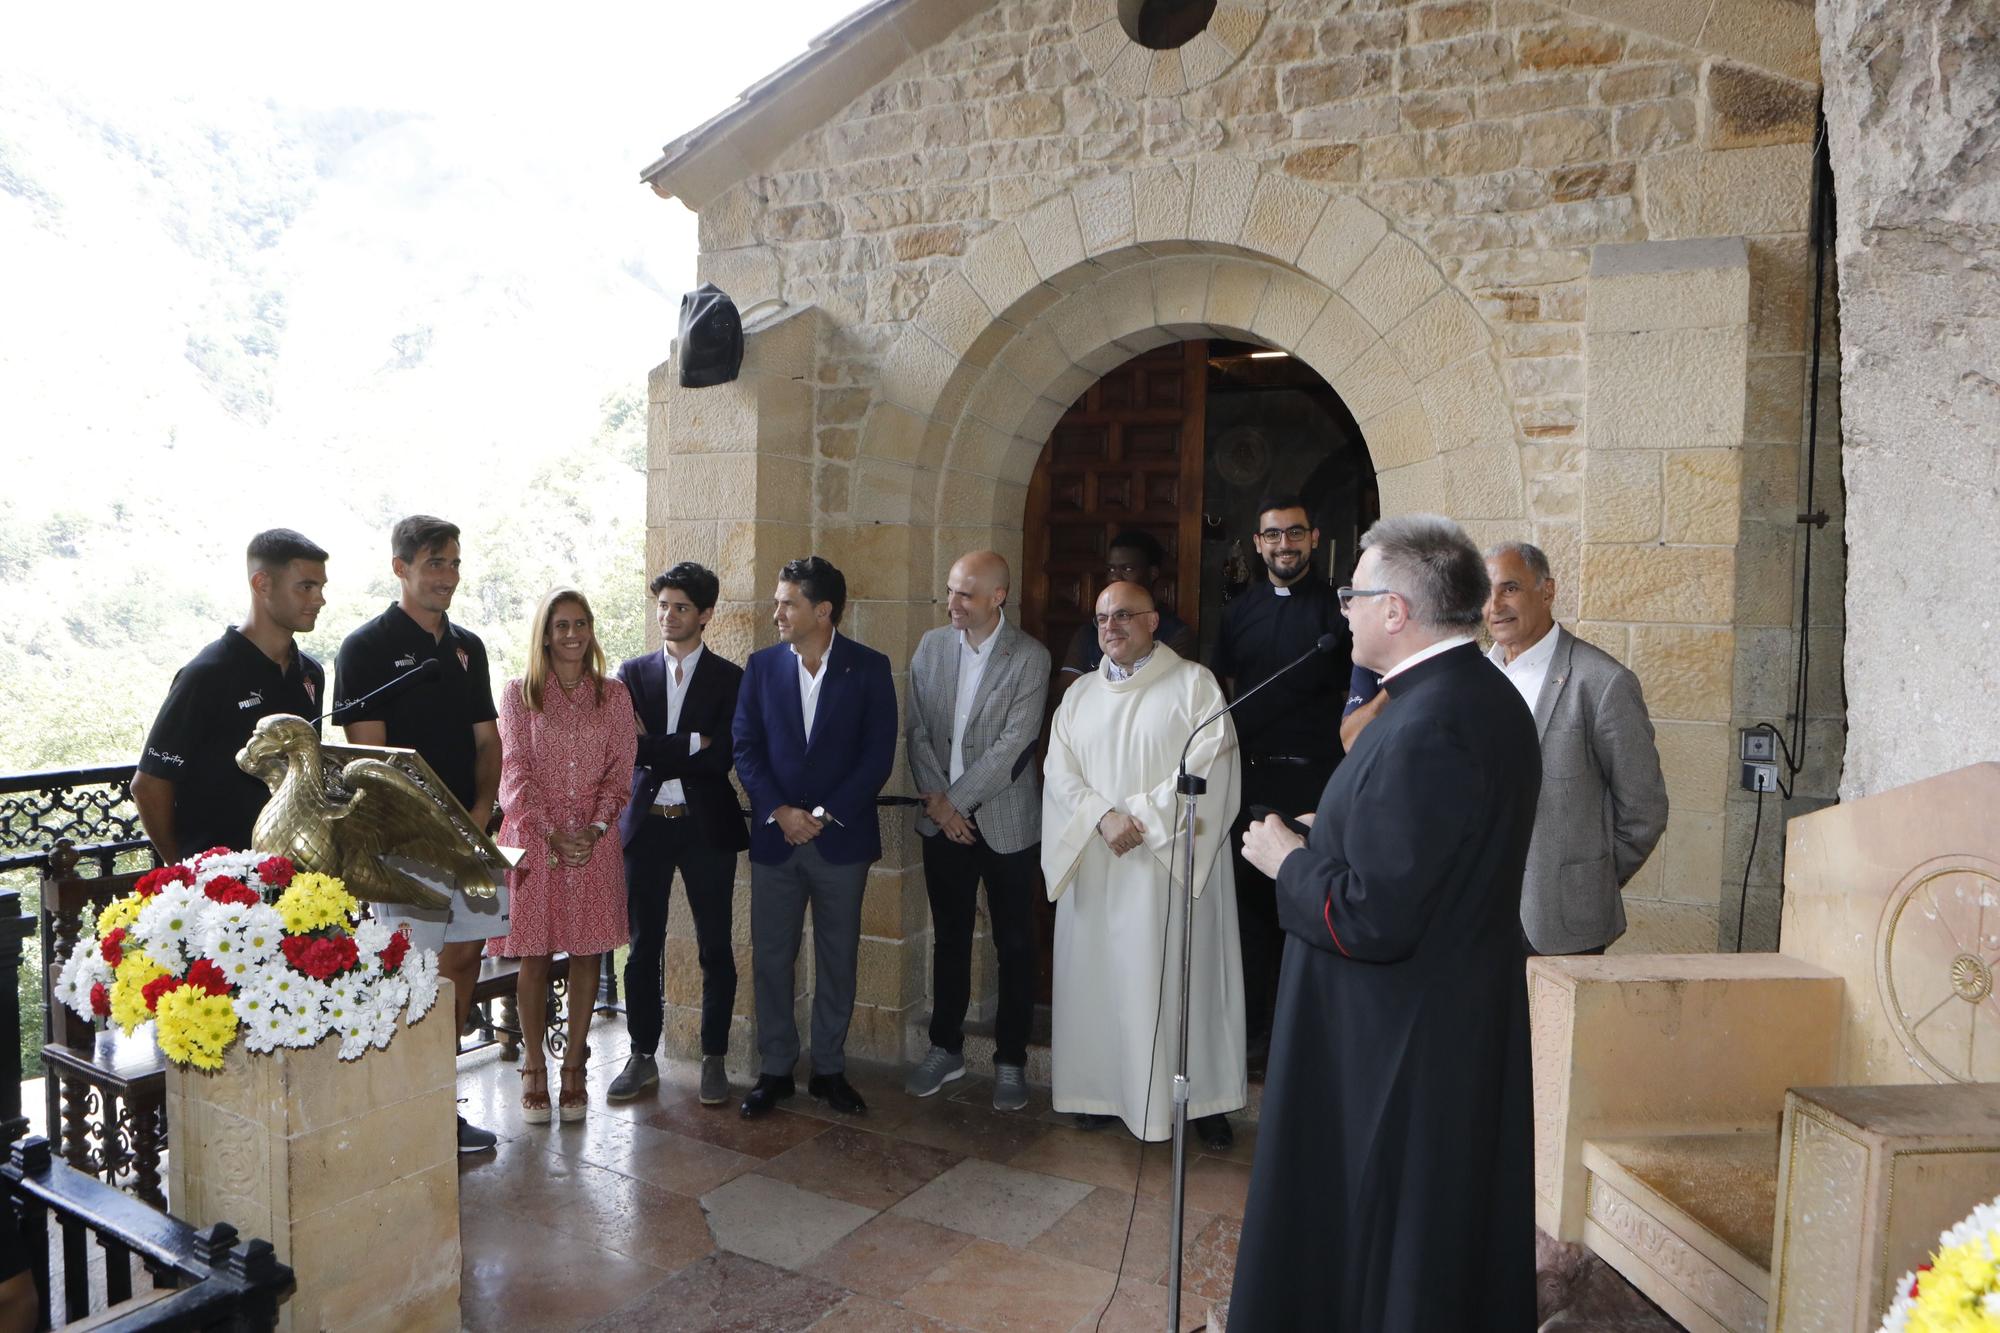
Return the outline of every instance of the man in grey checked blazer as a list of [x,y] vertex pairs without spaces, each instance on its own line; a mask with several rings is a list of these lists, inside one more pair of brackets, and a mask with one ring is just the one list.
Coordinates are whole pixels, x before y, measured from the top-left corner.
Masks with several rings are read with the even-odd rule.
[[999,970],[994,1106],[1005,1111],[1026,1106],[1025,1065],[1038,959],[1033,935],[1032,900],[1040,861],[1040,766],[1034,760],[1051,670],[1050,653],[1003,614],[1011,577],[1005,559],[988,550],[965,554],[951,568],[947,582],[948,625],[925,633],[910,667],[906,729],[910,772],[925,805],[917,821],[934,932],[933,1005],[930,1052],[909,1076],[905,1090],[926,1097],[964,1074],[962,1026],[970,995],[971,951],[978,885],[984,881]]
[[1667,822],[1668,802],[1652,726],[1637,677],[1608,654],[1556,625],[1551,608],[1557,587],[1543,551],[1527,543],[1505,543],[1489,551],[1486,563],[1492,587],[1484,618],[1495,644],[1490,657],[1519,689],[1534,715],[1542,750],[1542,786],[1522,890],[1521,925],[1530,951],[1543,954],[1600,954],[1627,929],[1621,887],[1635,875],[1659,840]]

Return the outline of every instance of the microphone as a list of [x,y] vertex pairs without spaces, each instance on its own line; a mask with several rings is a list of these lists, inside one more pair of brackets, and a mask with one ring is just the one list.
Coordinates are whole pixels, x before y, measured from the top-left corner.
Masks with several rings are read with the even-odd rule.
[[1184,789],[1188,779],[1186,760],[1194,740],[1202,731],[1271,684],[1315,656],[1332,653],[1340,646],[1340,636],[1331,632],[1321,635],[1308,650],[1240,696],[1204,719],[1192,731],[1184,746],[1179,765],[1180,780]]
[[377,699],[393,695],[422,681],[435,679],[441,674],[442,668],[439,659],[431,658],[358,699],[336,702],[333,708],[313,721],[333,720],[336,725],[344,725],[361,706]]

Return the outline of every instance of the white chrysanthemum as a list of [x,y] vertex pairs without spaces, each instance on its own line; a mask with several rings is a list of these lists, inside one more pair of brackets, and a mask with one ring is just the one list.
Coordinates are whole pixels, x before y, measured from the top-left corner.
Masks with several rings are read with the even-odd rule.
[[100,942],[92,937],[80,941],[61,965],[54,990],[62,1001],[87,1019],[91,1017],[88,998],[90,984],[82,979],[84,970],[92,957],[101,960]]
[[381,971],[379,955],[389,944],[394,933],[386,924],[371,918],[362,921],[356,928],[354,936],[359,958],[359,969],[372,974]]
[[252,1015],[241,1015],[241,996],[238,1001],[242,1038],[248,1050],[253,1053],[268,1053],[281,1044],[286,1020],[274,1010],[266,1009]]
[[407,1016],[410,1023],[414,1023],[430,1010],[436,1000],[439,990],[437,955],[429,950],[416,949],[407,954],[400,971],[409,988]]
[[196,890],[184,885],[169,885],[150,897],[142,907],[131,932],[135,940],[150,956],[177,973],[184,972],[197,954],[196,934],[202,906],[206,901]]
[[285,935],[282,918],[276,908],[264,903],[244,908],[241,929],[237,932],[242,946],[249,955],[261,962],[281,957],[281,944]]

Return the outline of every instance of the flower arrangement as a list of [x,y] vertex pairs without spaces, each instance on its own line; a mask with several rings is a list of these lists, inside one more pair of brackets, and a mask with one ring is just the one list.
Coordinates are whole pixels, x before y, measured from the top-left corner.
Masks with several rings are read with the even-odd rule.
[[142,876],[131,893],[107,905],[59,971],[56,995],[83,1018],[113,1022],[128,1033],[151,1020],[161,1052],[176,1063],[214,1070],[239,1037],[251,1052],[310,1047],[337,1035],[343,1061],[389,1044],[401,1014],[413,1023],[432,1007],[439,988],[436,953],[411,949],[409,935],[368,919],[338,878],[299,872],[286,858],[216,848]]
[[1881,1326],[1881,1333],[2000,1333],[2000,1197],[1976,1207],[1970,1216],[1942,1234],[1930,1262],[1903,1276]]

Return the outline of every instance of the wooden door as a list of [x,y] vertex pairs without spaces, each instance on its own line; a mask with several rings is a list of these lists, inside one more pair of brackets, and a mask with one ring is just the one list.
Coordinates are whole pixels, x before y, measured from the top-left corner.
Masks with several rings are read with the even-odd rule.
[[1169,345],[1127,360],[1085,391],[1055,427],[1037,465],[1026,500],[1021,611],[1024,627],[1047,645],[1059,668],[1075,631],[1092,619],[1096,597],[1104,583],[1109,540],[1121,530],[1138,527],[1160,540],[1166,556],[1156,594],[1159,606],[1199,626],[1200,566],[1206,342],[1195,340]]
[[[1048,646],[1058,676],[1048,696],[1051,714],[1060,696],[1062,662],[1076,629],[1093,621],[1095,601],[1105,582],[1109,540],[1121,531],[1138,527],[1159,539],[1166,554],[1156,594],[1158,605],[1199,628],[1201,514],[1203,499],[1207,343],[1195,340],[1169,345],[1127,360],[1085,391],[1054,428],[1033,474],[1025,505],[1020,611],[1023,627]],[[1050,1002],[1055,907],[1037,892],[1036,919],[1039,954],[1038,1000]]]

